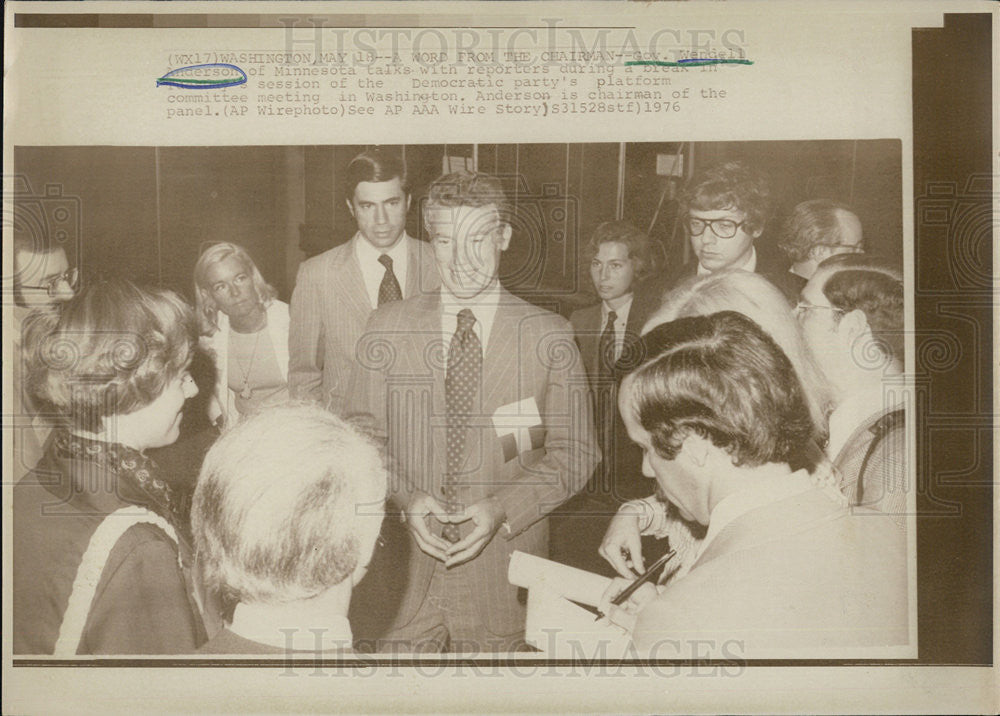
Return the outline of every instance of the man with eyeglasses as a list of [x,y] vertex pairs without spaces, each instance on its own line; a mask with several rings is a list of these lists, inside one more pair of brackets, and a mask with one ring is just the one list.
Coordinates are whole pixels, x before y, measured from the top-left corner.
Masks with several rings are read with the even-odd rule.
[[76,267],[70,267],[65,249],[44,237],[14,228],[14,273],[12,285],[14,300],[10,326],[14,355],[13,365],[14,383],[12,411],[15,480],[19,478],[35,467],[42,454],[42,448],[51,430],[51,425],[41,416],[35,402],[27,390],[26,371],[22,353],[23,339],[33,321],[41,319],[44,313],[57,310],[60,305],[74,296],[78,273]]
[[802,202],[795,206],[785,223],[778,242],[780,248],[792,262],[789,269],[774,282],[792,302],[796,301],[809,278],[814,274],[819,264],[829,257],[846,253],[864,253],[864,247],[862,227],[859,218],[846,205],[826,199],[815,199]]
[[682,194],[680,214],[690,240],[693,257],[679,269],[647,282],[642,292],[641,303],[652,312],[665,292],[684,279],[696,275],[704,275],[727,269],[736,269],[759,273],[774,283],[787,269],[787,262],[769,243],[757,241],[763,233],[770,212],[770,186],[765,176],[741,162],[733,161],[712,166],[693,178]]
[[903,277],[896,266],[878,257],[859,254],[841,254],[823,261],[807,283],[795,309],[805,340],[830,386],[834,408],[829,419],[829,439],[827,451],[845,493],[853,504],[874,508],[890,516],[899,527],[903,527],[908,486],[905,456],[905,420],[901,394],[904,363]]

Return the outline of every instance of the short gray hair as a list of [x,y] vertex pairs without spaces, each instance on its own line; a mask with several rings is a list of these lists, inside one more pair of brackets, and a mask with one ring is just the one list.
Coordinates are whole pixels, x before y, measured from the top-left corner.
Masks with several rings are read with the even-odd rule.
[[354,425],[311,403],[295,402],[264,409],[229,430],[210,449],[203,463],[192,504],[192,524],[195,546],[207,589],[217,592],[228,606],[236,602],[281,603],[317,596],[350,576],[370,559],[382,523],[388,478],[379,448]]

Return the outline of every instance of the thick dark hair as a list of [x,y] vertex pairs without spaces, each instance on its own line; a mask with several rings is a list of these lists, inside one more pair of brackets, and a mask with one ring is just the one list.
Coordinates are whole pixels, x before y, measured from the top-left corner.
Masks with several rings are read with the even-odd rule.
[[764,228],[770,212],[770,190],[768,180],[761,174],[737,160],[716,165],[695,176],[682,193],[682,217],[692,208],[701,211],[732,209],[745,213],[745,225],[749,234]]
[[874,339],[887,357],[902,362],[905,356],[903,276],[897,265],[885,258],[867,254],[842,254],[825,259],[817,268],[829,274],[822,287],[822,292],[831,305],[845,312],[860,310],[865,314]]
[[813,248],[820,246],[834,247],[843,245],[843,227],[840,213],[854,213],[847,205],[827,199],[815,199],[802,202],[796,205],[785,222],[778,243],[779,248],[794,262],[809,260]]
[[345,195],[348,201],[353,201],[355,190],[358,184],[362,182],[386,182],[398,177],[405,195],[409,195],[410,188],[408,183],[407,168],[401,156],[389,153],[379,148],[373,148],[361,153],[352,160],[345,171],[344,187]]
[[627,247],[629,256],[635,264],[635,279],[640,280],[652,274],[656,268],[656,261],[650,238],[628,221],[608,221],[598,225],[591,236],[585,248],[584,257],[587,262],[591,261],[598,252],[601,244],[614,242],[623,244]]
[[638,421],[650,435],[652,446],[663,459],[674,460],[688,434],[697,434],[730,454],[735,465],[752,467],[770,463],[801,463],[801,454],[816,432],[804,394],[792,364],[778,345],[754,321],[735,311],[724,311],[705,316],[683,318],[658,326],[642,337],[649,355],[654,357],[633,372],[632,404]]
[[78,428],[90,431],[101,430],[106,417],[133,412],[153,402],[175,378],[188,367],[198,335],[197,323],[191,307],[173,292],[161,289],[143,289],[124,279],[104,279],[94,282],[65,304],[60,312],[48,314],[33,327],[28,347],[29,385],[36,396],[66,417]]
[[462,171],[457,171],[440,177],[432,183],[428,190],[427,205],[449,207],[481,207],[495,205],[501,217],[506,216],[508,210],[507,199],[500,180],[492,175]]

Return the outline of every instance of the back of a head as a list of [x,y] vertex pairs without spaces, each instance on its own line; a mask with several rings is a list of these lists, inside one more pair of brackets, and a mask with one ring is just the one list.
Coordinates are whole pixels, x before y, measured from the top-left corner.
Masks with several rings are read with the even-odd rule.
[[345,172],[343,185],[345,197],[349,200],[353,199],[357,185],[362,182],[380,183],[399,178],[401,186],[405,194],[409,194],[407,167],[401,156],[388,150],[377,148],[373,148],[361,153],[350,162]]
[[705,316],[685,317],[660,325],[643,336],[648,360],[632,374],[633,404],[638,421],[650,434],[653,447],[664,459],[674,459],[687,435],[696,433],[730,454],[735,465],[752,467],[770,463],[803,463],[801,455],[815,431],[800,384],[786,355],[761,327],[741,313],[725,311]]
[[291,403],[268,408],[236,425],[215,443],[205,458],[193,500],[192,523],[196,549],[203,567],[206,585],[230,604],[238,602],[276,604],[314,597],[349,578],[369,560],[381,526],[388,478],[378,447],[355,426],[311,403]]
[[746,316],[763,329],[780,347],[788,358],[803,386],[812,417],[818,431],[816,438],[821,442],[825,440],[826,422],[830,398],[827,386],[802,337],[800,327],[782,293],[760,274],[738,270],[726,270],[685,280],[666,295],[662,306],[647,322],[644,331],[648,332],[658,325],[683,317],[701,316],[723,311],[735,311]]
[[188,305],[171,291],[153,288],[141,288],[126,280],[111,278],[91,281],[86,288],[65,304],[59,313],[47,314],[33,326],[28,346],[29,383],[36,396],[84,430],[99,431],[105,417],[130,413],[154,401],[169,383],[188,366],[198,332],[193,313]]
[[904,298],[903,275],[897,264],[889,259],[870,254],[841,254],[823,261],[818,267],[816,277],[822,281],[822,292],[831,305],[845,312],[860,310],[865,314],[874,339],[889,359],[903,363],[905,354],[904,325]]

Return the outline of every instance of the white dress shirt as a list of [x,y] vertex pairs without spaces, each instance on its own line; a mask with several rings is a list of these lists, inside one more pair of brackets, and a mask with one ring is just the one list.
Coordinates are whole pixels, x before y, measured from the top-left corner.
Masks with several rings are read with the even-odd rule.
[[234,633],[248,640],[278,648],[296,651],[349,651],[352,647],[352,633],[349,621],[345,616],[331,615],[323,617],[322,623],[303,617],[296,607],[289,607],[284,614],[281,606],[263,606],[240,603],[235,608],[232,621],[228,628]]
[[405,231],[394,246],[385,252],[375,247],[358,232],[353,238],[355,255],[359,264],[364,284],[373,309],[378,307],[379,289],[385,274],[386,268],[378,261],[382,254],[388,254],[392,261],[393,272],[400,286],[401,292],[405,290],[408,265],[407,235]]

